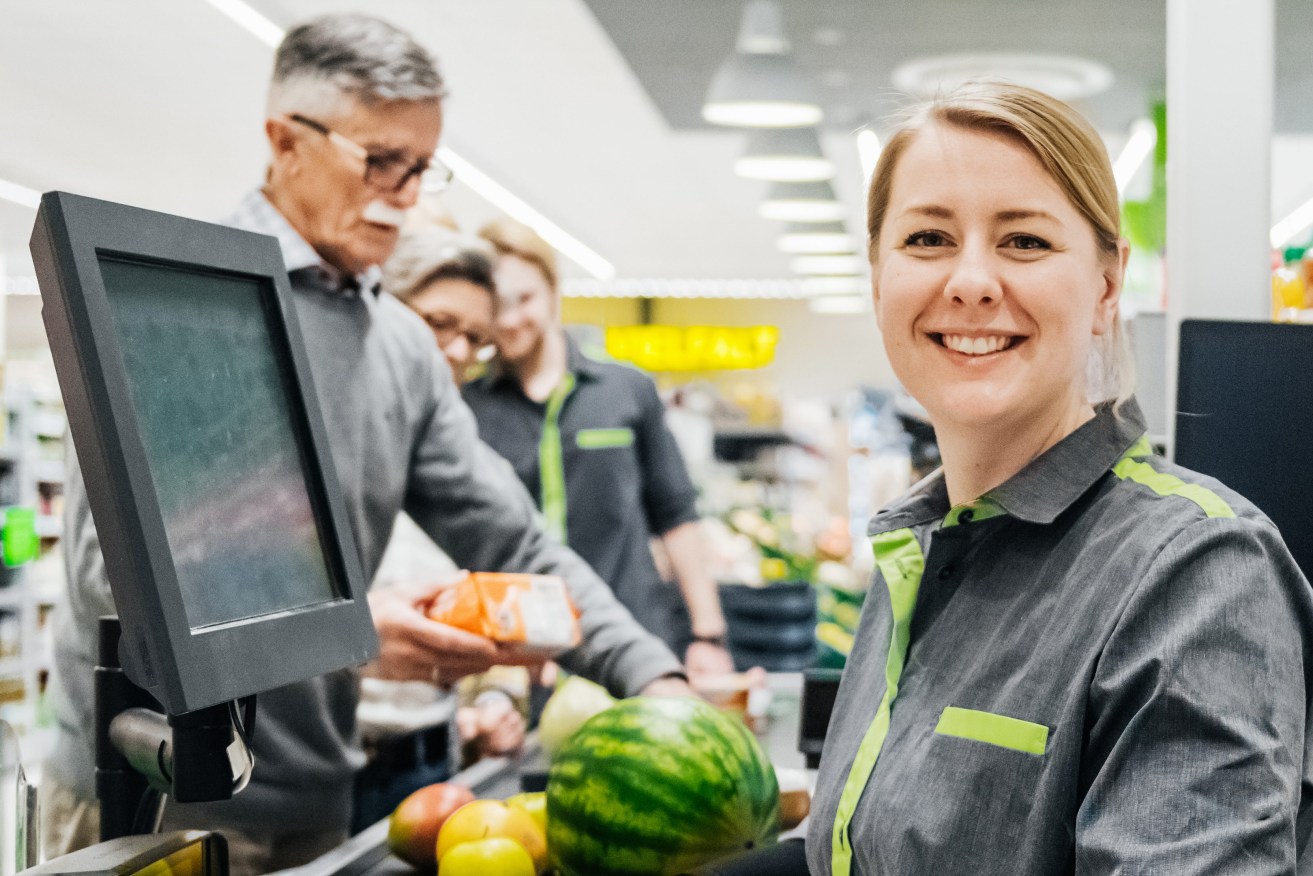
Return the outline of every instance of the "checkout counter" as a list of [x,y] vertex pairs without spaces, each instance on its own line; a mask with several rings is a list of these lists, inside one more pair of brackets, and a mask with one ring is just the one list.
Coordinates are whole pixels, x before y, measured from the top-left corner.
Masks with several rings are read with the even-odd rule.
[[[389,854],[387,846],[388,820],[384,818],[337,848],[304,867],[279,872],[278,876],[385,876],[389,874],[415,874],[414,868]],[[803,676],[799,673],[776,673],[768,676],[769,704],[766,711],[765,727],[759,738],[776,768],[802,770],[807,760],[800,749],[800,723]],[[447,780],[468,786],[479,798],[504,798],[521,791],[523,777],[540,776],[547,766],[534,734],[530,734],[522,752],[518,757],[484,759]],[[805,821],[782,838],[803,836]]]

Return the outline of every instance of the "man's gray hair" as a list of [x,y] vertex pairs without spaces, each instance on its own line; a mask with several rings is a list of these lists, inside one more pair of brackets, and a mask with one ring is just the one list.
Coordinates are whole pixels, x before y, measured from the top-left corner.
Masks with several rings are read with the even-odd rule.
[[418,101],[439,100],[447,93],[433,57],[411,35],[380,19],[360,14],[325,15],[290,29],[277,50],[267,109],[271,116],[296,112],[331,117],[344,110],[350,98],[367,105],[396,100]]

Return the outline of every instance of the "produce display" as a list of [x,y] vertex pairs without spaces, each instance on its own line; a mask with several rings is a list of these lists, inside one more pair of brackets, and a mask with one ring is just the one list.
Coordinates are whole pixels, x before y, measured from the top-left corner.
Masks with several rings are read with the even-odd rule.
[[781,829],[792,829],[807,813],[809,801],[805,773],[775,770],[758,742],[736,713],[723,711],[699,699],[638,697],[619,702],[593,683],[572,677],[559,688],[543,712],[544,735],[553,739],[547,792],[518,793],[504,800],[475,799],[468,789],[453,783],[436,784],[411,794],[392,815],[388,837],[390,851],[420,870],[444,876],[669,876],[774,843]]
[[466,787],[450,783],[439,783],[417,790],[406,798],[393,813],[390,820],[387,842],[391,853],[421,870],[433,872],[437,865],[435,849],[439,831],[451,814],[467,803],[474,801],[475,795]]
[[624,701],[592,717],[561,747],[552,764],[547,785],[547,833],[551,859],[561,876],[670,876],[774,842],[780,830],[780,795],[774,769],[754,736],[738,720],[699,700],[638,697]]

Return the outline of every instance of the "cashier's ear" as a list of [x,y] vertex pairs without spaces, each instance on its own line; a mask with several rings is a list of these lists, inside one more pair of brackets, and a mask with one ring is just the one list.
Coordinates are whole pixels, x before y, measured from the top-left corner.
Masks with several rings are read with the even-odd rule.
[[882,329],[881,320],[881,313],[879,305],[880,295],[878,287],[878,279],[874,264],[872,264],[871,288],[872,296],[872,305],[878,328]]

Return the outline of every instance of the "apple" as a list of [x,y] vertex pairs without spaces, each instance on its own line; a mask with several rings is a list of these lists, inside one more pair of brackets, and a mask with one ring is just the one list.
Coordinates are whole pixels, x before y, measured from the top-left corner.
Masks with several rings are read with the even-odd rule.
[[440,830],[452,813],[476,798],[465,786],[449,783],[438,783],[419,789],[404,799],[390,817],[387,843],[393,854],[417,868],[432,872],[438,864],[435,854],[436,841]]
[[509,806],[522,809],[532,817],[542,832],[546,835],[547,827],[546,792],[522,792],[507,798],[505,802]]
[[504,837],[492,837],[485,839],[464,842],[454,846],[440,858],[438,876],[535,876],[535,865],[528,852],[517,841]]
[[546,837],[531,815],[518,807],[510,806],[499,800],[476,800],[463,806],[451,815],[438,833],[436,845],[436,858],[441,862],[449,851],[460,844],[495,837],[502,837],[513,840],[523,847],[531,857],[536,871],[540,872],[545,869],[547,861]]
[[564,681],[551,696],[543,708],[538,727],[539,742],[549,758],[553,757],[570,737],[590,718],[596,714],[609,708],[617,702],[603,687],[579,676],[571,676]]

